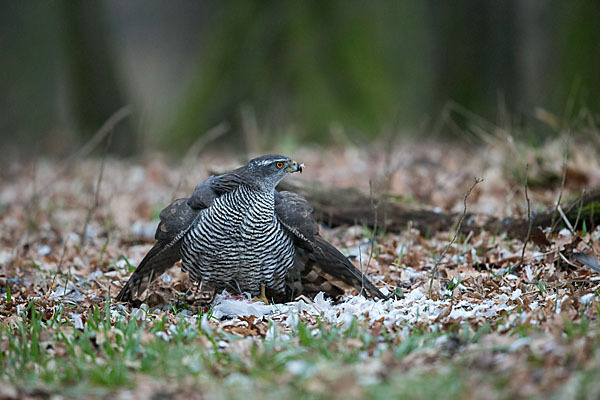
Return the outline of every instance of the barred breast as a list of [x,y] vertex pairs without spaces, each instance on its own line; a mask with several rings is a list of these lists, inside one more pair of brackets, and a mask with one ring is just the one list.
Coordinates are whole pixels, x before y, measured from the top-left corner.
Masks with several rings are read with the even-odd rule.
[[294,247],[291,239],[279,222],[274,211],[274,194],[255,190],[244,185],[240,185],[237,190],[226,194],[216,199],[211,207],[201,211],[194,226],[183,238],[181,253],[183,270],[190,274],[191,278],[219,291],[224,289],[251,293],[253,295],[259,295],[261,284],[277,292],[283,292],[285,287],[285,276],[294,263]]

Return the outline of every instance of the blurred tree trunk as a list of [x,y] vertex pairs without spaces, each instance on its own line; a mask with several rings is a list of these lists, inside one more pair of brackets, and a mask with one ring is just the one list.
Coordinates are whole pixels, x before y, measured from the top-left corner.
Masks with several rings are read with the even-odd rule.
[[[105,13],[102,2],[63,0],[61,4],[63,23],[64,61],[66,65],[71,116],[83,141],[87,141],[107,119],[127,103],[120,88],[115,66],[115,55],[110,49]],[[138,150],[133,125],[129,120],[125,120],[116,127],[112,137],[111,151],[124,155],[133,154]]]
[[22,150],[28,157],[49,148],[58,152],[65,151],[65,137],[54,137],[50,147],[45,139],[58,131],[62,124],[60,112],[62,104],[58,95],[61,83],[58,68],[59,48],[57,31],[58,27],[57,14],[54,3],[48,2],[0,2],[0,150],[3,154],[18,155]]
[[474,0],[461,0],[444,2],[430,1],[428,11],[432,33],[434,73],[434,109],[439,109],[448,101],[454,101],[470,111],[487,118],[496,114],[498,107],[507,107],[508,111],[514,111],[517,94],[516,10],[514,1],[497,2]]

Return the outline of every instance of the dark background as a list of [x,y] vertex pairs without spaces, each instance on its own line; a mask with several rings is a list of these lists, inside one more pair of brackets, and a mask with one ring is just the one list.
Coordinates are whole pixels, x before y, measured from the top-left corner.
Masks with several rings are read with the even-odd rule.
[[582,120],[597,122],[600,103],[600,1],[483,1],[479,0],[439,1],[254,1],[236,0],[182,1],[132,0],[76,1],[0,1],[0,145],[6,150],[23,154],[37,153],[68,154],[83,145],[113,113],[129,104],[133,113],[116,128],[110,149],[124,156],[154,150],[182,152],[213,128],[225,132],[216,142],[238,151],[266,150],[282,143],[293,145],[313,142],[350,141],[368,143],[383,135],[426,136],[453,140],[469,129],[469,120],[487,121],[488,126],[510,129],[513,135],[537,143]]

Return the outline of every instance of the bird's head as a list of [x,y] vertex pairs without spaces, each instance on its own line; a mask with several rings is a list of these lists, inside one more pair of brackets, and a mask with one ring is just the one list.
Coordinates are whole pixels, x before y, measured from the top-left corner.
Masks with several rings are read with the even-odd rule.
[[245,174],[246,178],[255,186],[265,191],[269,191],[274,190],[278,183],[289,174],[296,172],[302,172],[304,165],[293,160],[288,157],[280,155],[264,155],[253,159],[247,164]]

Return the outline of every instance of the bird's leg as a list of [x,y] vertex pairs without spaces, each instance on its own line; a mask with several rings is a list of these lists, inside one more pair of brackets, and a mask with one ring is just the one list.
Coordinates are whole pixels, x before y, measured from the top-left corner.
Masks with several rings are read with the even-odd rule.
[[193,294],[190,295],[190,299],[193,304],[199,304],[203,306],[212,303],[216,294],[216,289],[212,288],[210,284],[205,284],[203,278],[194,282],[195,286],[193,290]]
[[203,280],[200,280],[195,282],[196,285],[195,290],[193,297],[193,298],[197,298],[198,296],[198,294],[201,290],[203,282]]
[[234,281],[237,289],[238,294],[241,295],[243,294],[243,292],[240,286],[238,281],[236,280]]
[[253,300],[253,301],[258,302],[256,301],[261,301],[266,305],[270,304],[270,303],[266,296],[266,288],[264,284],[261,284],[260,287],[260,294],[258,297],[254,297]]

